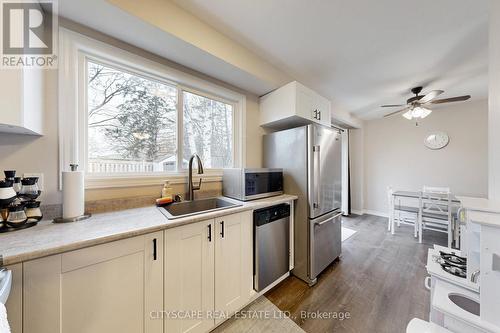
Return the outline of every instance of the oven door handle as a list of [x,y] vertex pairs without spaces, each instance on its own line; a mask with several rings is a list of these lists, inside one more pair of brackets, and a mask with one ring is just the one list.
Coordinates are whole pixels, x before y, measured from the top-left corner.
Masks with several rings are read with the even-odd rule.
[[426,289],[428,289],[430,292],[431,288],[431,277],[429,276],[427,276],[424,281],[424,285]]

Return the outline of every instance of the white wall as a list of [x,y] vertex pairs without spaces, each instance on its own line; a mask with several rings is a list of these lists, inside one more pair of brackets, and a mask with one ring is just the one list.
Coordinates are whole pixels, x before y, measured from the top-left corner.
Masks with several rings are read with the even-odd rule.
[[[364,122],[362,148],[358,136],[354,135],[352,149],[360,149],[364,151],[361,159],[354,151],[350,156],[358,156],[352,159],[353,167],[352,182],[353,186],[353,209],[359,209],[359,205],[363,203],[364,211],[386,213],[387,209],[386,187],[392,185],[395,189],[418,190],[424,185],[437,186],[449,186],[454,194],[481,197],[488,195],[488,101],[474,101],[438,108],[418,126],[400,116]],[[426,148],[423,143],[428,133],[439,130],[447,132],[450,137],[450,143],[446,148],[435,151]],[[364,186],[364,197],[360,199],[360,186]]]
[[490,19],[489,50],[489,112],[488,116],[489,128],[489,140],[488,144],[489,148],[489,198],[500,200],[500,111],[500,1],[492,0],[491,3]]

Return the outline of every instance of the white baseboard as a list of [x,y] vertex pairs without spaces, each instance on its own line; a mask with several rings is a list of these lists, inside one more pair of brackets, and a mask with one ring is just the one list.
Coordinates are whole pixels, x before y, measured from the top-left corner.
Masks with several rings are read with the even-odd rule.
[[382,212],[374,210],[370,210],[364,209],[364,214],[368,214],[382,217],[386,217],[386,218],[388,217],[388,213],[386,212]]
[[386,212],[379,212],[381,211],[362,209],[364,210],[351,210],[351,213],[358,215],[362,215],[366,214],[378,216],[388,218],[389,214]]

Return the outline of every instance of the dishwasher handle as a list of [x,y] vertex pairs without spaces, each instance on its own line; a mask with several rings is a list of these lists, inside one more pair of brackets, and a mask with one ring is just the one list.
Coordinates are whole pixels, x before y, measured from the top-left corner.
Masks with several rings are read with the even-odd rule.
[[7,300],[10,293],[12,282],[12,272],[3,268],[1,269],[0,270],[0,303],[1,303],[5,304]]

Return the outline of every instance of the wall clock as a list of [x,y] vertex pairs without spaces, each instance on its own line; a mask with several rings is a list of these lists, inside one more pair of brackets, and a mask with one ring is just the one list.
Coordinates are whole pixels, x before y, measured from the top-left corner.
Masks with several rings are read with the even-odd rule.
[[424,141],[425,146],[430,149],[435,150],[441,149],[447,146],[449,142],[449,137],[447,133],[443,132],[433,132],[426,137]]

